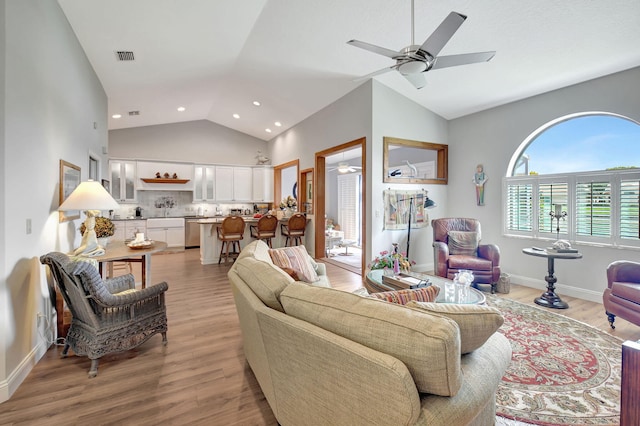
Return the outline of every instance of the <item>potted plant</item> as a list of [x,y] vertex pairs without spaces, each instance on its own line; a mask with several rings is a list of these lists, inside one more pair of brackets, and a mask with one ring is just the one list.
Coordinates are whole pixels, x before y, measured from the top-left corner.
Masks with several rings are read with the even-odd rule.
[[[105,247],[109,241],[109,237],[113,236],[115,231],[115,227],[113,223],[109,218],[103,217],[95,217],[95,228],[94,228],[98,242],[101,246]],[[83,223],[79,229],[81,234],[84,235],[85,229],[85,224]]]

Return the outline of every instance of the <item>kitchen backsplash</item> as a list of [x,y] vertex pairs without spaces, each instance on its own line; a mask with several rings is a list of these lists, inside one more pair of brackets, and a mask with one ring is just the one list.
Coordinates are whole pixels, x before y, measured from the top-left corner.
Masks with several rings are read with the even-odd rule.
[[187,216],[216,216],[217,213],[224,216],[228,215],[231,209],[241,209],[242,211],[249,210],[252,214],[255,207],[253,203],[218,204],[200,203],[192,203],[193,196],[191,192],[181,191],[137,191],[138,204],[120,204],[121,208],[113,212],[113,217],[122,219],[135,216],[137,207],[142,208],[142,217]]

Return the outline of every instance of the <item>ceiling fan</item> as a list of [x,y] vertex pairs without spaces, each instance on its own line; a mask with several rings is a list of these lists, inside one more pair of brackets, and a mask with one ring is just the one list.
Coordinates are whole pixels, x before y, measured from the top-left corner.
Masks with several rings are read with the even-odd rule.
[[396,61],[395,65],[374,72],[357,79],[359,80],[369,78],[393,70],[397,70],[412,84],[418,89],[426,85],[424,73],[430,70],[489,61],[495,55],[495,51],[439,56],[438,54],[466,19],[467,16],[452,11],[422,45],[414,45],[414,0],[411,0],[411,44],[399,51],[395,51],[357,40],[349,40],[348,44],[388,57]]
[[340,173],[352,173],[357,171],[358,170],[362,169],[362,167],[349,165],[348,163],[344,162],[340,162],[337,167],[334,167],[327,170],[328,171],[336,171],[336,170]]

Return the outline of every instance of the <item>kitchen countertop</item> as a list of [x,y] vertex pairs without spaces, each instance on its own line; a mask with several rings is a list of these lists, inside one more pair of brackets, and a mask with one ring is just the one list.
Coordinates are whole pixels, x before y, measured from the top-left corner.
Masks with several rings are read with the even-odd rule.
[[[174,218],[195,219],[206,220],[217,220],[221,221],[223,219],[228,216],[200,216],[188,215],[186,216],[155,216],[133,217],[129,217],[114,219],[111,221],[124,221],[137,220],[158,219],[165,218],[169,219]],[[246,216],[242,216],[245,220],[254,219],[252,215]]]

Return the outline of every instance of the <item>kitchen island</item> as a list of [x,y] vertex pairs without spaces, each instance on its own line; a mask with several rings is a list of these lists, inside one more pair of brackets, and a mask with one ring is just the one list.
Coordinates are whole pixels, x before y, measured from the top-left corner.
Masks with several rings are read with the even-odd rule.
[[[221,242],[217,237],[217,228],[222,222],[225,217],[212,217],[199,220],[200,228],[200,254],[201,264],[205,265],[218,263],[221,246]],[[245,246],[255,239],[251,238],[250,229],[250,225],[256,225],[259,219],[245,216],[243,218],[245,222],[245,228],[243,240],[241,242],[241,247]],[[272,238],[272,244],[273,248],[284,247],[285,239],[280,232],[280,224],[286,224],[289,218],[284,218],[279,220],[275,238]],[[312,227],[310,218],[308,216],[307,221],[307,227],[304,239],[304,245],[312,255],[313,243],[309,232]],[[312,242],[309,245],[308,241]]]

